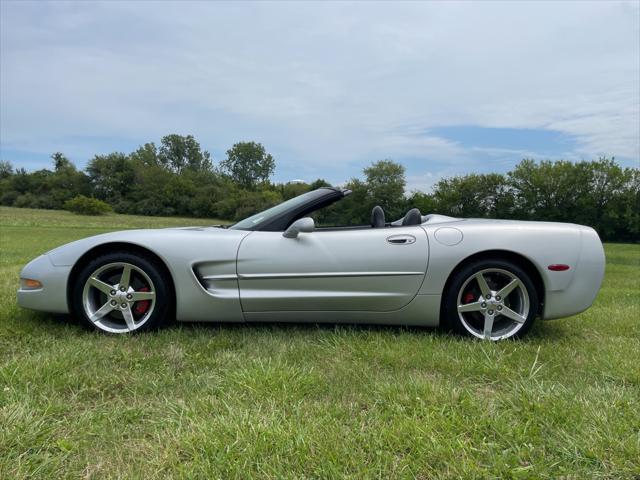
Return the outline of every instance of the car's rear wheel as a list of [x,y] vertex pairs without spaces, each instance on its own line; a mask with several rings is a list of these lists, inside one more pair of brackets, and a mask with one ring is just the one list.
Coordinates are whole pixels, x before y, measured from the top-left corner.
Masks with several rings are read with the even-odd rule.
[[75,280],[71,294],[73,311],[84,325],[109,333],[130,333],[159,327],[167,323],[173,311],[173,293],[169,286],[163,268],[150,258],[125,252],[113,252],[89,261],[80,271]]
[[445,298],[444,311],[444,320],[451,329],[461,334],[494,341],[524,335],[532,326],[538,311],[538,295],[530,276],[516,264],[508,261],[488,259],[475,261],[465,266],[454,274]]

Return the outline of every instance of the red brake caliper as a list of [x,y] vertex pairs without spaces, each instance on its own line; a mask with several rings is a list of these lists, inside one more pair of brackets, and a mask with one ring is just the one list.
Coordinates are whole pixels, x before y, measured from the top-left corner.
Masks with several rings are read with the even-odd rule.
[[[142,300],[135,303],[135,307],[134,310],[137,314],[141,315],[145,313],[148,309],[150,305],[150,301],[148,300]],[[148,292],[150,288],[146,287],[142,287],[137,291],[144,292]]]
[[463,298],[463,303],[466,304],[473,302],[475,299],[475,295],[474,297],[473,293],[470,292],[466,294],[465,295]]

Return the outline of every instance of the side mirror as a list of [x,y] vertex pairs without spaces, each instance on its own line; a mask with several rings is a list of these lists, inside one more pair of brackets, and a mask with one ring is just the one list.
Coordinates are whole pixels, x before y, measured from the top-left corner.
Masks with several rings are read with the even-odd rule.
[[305,217],[294,221],[283,233],[284,238],[297,238],[300,233],[309,233],[313,231],[315,227],[314,220],[310,217]]

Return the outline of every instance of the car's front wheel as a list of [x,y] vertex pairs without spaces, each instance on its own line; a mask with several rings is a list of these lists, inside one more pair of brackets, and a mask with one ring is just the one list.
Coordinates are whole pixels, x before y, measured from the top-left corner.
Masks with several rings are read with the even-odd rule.
[[173,310],[173,293],[169,287],[163,268],[150,258],[125,252],[114,252],[95,258],[82,267],[75,279],[70,299],[73,307],[73,311],[83,324],[110,333],[124,333],[141,331],[159,327],[168,322]]
[[475,261],[465,266],[455,274],[445,295],[444,312],[444,320],[451,329],[461,334],[494,341],[523,335],[531,328],[538,311],[538,297],[536,289],[529,275],[515,263],[509,261],[493,259]]

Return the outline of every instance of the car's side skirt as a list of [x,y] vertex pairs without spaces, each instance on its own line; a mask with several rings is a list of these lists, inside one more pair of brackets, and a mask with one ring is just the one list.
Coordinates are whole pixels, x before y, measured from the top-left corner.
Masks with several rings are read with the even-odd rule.
[[410,303],[398,310],[386,312],[358,311],[290,311],[268,312],[244,312],[246,322],[277,322],[344,323],[422,326],[435,327],[439,325],[439,321],[441,301],[441,295],[417,295]]

